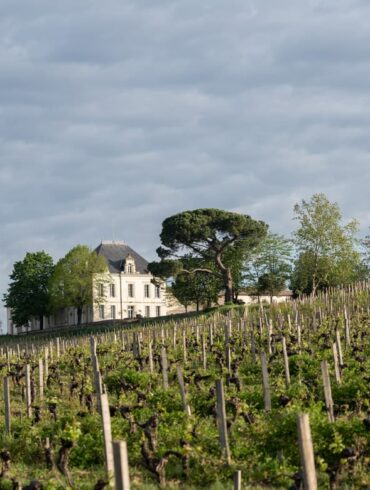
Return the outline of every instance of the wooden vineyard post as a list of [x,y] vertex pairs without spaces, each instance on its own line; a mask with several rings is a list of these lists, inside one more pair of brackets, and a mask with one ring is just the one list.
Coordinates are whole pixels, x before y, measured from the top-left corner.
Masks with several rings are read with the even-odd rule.
[[268,352],[270,356],[272,353],[272,347],[271,342],[273,330],[272,320],[271,317],[268,323]]
[[263,353],[261,353],[261,358],[262,378],[263,386],[264,406],[266,411],[270,411],[271,409],[271,398],[270,391],[269,378],[267,364],[266,355],[263,351]]
[[317,484],[315,468],[314,461],[314,453],[309,422],[309,418],[308,414],[300,414],[297,419],[298,435],[299,444],[302,468],[303,469],[304,489],[307,490],[317,490]]
[[209,328],[209,344],[211,348],[213,345],[213,325],[214,324],[210,323]]
[[109,480],[114,474],[113,450],[112,446],[111,423],[109,407],[108,396],[106,393],[101,393],[99,397],[100,406],[103,429],[103,433],[105,454],[105,459],[107,475]]
[[44,363],[44,379],[47,380],[49,374],[48,373],[48,358],[45,358]]
[[350,322],[348,312],[346,306],[344,310],[345,326],[345,343],[347,350],[350,346]]
[[97,396],[101,393],[102,389],[101,391],[99,380],[98,378],[99,368],[99,364],[98,359],[96,353],[96,341],[94,337],[90,337],[90,345],[91,357],[93,372],[93,377],[95,388],[95,389]]
[[242,475],[241,470],[236,470],[238,471],[235,471],[233,479],[234,486],[234,490],[242,490]]
[[184,412],[189,416],[191,415],[191,410],[186,398],[185,386],[183,376],[182,370],[181,370],[180,366],[177,366],[177,376],[182,402]]
[[285,378],[287,389],[289,386],[291,381],[290,378],[289,360],[288,358],[286,344],[286,339],[283,335],[282,342],[283,352],[284,362],[285,374]]
[[184,365],[187,361],[187,355],[186,338],[186,334],[185,329],[183,329],[182,336],[183,354],[183,359]]
[[9,379],[8,377],[4,377],[3,382],[3,391],[5,410],[5,429],[7,434],[10,434],[11,430],[11,419],[10,398],[10,394]]
[[161,359],[162,371],[163,383],[163,387],[166,391],[167,390],[169,386],[168,383],[168,366],[166,349],[163,345],[161,348]]
[[290,335],[292,330],[291,318],[290,314],[288,313],[287,317],[288,321],[288,331]]
[[339,330],[336,330],[335,335],[336,348],[337,350],[339,365],[342,366],[343,366],[343,357],[341,343],[340,335]]
[[202,355],[202,359],[203,369],[206,370],[207,368],[207,362],[206,345],[205,336],[203,333],[201,336]]
[[128,456],[127,445],[126,441],[114,441],[113,444],[114,471],[115,477],[115,490],[130,490],[130,482],[129,473]]
[[41,401],[43,400],[44,392],[44,375],[43,371],[44,371],[43,367],[43,362],[42,358],[39,358],[38,368],[39,380],[39,400]]
[[154,372],[153,358],[152,347],[152,341],[150,340],[148,344],[148,354],[149,370],[151,374]]
[[26,413],[29,418],[32,416],[31,399],[31,383],[30,370],[30,366],[28,363],[26,366]]
[[301,327],[300,323],[297,323],[297,339],[299,350],[301,346]]
[[341,383],[341,377],[339,364],[338,359],[338,351],[336,342],[334,342],[332,346],[334,362],[335,375],[335,379],[338,384]]
[[328,413],[328,418],[330,422],[334,422],[333,404],[331,388],[330,379],[329,375],[328,364],[326,360],[325,360],[321,362],[321,366],[323,381],[325,401],[326,408]]
[[133,356],[136,360],[138,358],[140,354],[139,353],[139,343],[138,336],[139,335],[135,334],[133,336],[132,348]]
[[254,330],[254,326],[252,323],[251,328],[251,346],[252,362],[255,363],[256,361],[256,352],[255,341]]
[[229,320],[224,326],[225,349],[225,354],[226,366],[229,373],[231,372],[231,350],[230,346],[231,326],[231,320]]
[[6,346],[6,353],[7,367],[8,373],[10,370],[10,355],[8,346]]
[[58,360],[60,356],[60,339],[58,336],[56,339],[56,356]]
[[223,384],[222,380],[216,380],[216,404],[217,420],[219,433],[222,452],[227,464],[231,464],[231,459],[228,441],[227,424],[225,402],[224,395]]

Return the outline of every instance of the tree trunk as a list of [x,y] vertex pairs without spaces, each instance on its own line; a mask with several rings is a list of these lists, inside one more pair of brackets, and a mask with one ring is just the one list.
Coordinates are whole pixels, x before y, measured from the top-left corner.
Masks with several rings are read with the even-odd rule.
[[40,330],[43,330],[44,328],[44,319],[43,315],[40,315],[39,318]]
[[234,302],[233,301],[233,288],[232,277],[231,272],[229,268],[227,268],[222,272],[225,290],[225,304]]
[[81,325],[82,315],[82,309],[83,308],[79,307],[77,309],[77,324],[80,325]]
[[223,283],[225,290],[225,304],[234,302],[233,301],[233,282],[232,277],[231,270],[222,263],[221,256],[216,254],[215,259],[215,263],[217,267],[220,271],[222,275]]

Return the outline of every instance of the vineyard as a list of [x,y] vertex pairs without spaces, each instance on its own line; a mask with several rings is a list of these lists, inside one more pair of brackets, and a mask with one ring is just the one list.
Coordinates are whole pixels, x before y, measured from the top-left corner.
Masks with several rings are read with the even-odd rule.
[[369,321],[370,290],[366,283],[344,289],[328,291],[316,297],[286,304],[227,308],[183,320],[142,324],[131,328],[109,327],[98,332],[59,333],[0,340],[0,363],[3,385],[0,409],[1,438],[0,457],[0,489],[148,489],[183,489],[310,488],[370,488],[370,360]]

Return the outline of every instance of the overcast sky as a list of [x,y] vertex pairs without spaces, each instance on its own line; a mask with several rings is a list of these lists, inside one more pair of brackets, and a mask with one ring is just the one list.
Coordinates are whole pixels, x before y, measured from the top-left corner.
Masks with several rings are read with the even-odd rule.
[[14,261],[22,259],[27,251],[46,250],[57,260],[79,242],[95,248],[102,239],[122,239],[151,261],[154,257],[163,219],[179,211],[203,207],[215,207],[245,213],[268,222],[273,231],[288,234],[294,229],[292,206],[316,192],[325,192],[331,201],[338,201],[345,218],[357,217],[365,234],[370,222],[369,207],[370,157],[370,2],[366,0],[148,0],[64,0],[56,3],[49,0],[2,0],[0,6],[0,192],[1,199],[0,296],[6,289]]

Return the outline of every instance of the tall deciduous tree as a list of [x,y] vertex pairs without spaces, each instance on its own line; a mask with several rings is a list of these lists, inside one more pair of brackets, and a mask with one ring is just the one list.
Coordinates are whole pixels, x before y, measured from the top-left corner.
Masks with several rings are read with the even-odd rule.
[[292,280],[293,289],[298,292],[311,293],[315,294],[318,290],[324,287],[346,284],[356,279],[360,261],[360,255],[356,249],[356,233],[359,225],[355,219],[344,225],[342,223],[342,216],[338,203],[331,203],[324,194],[320,193],[312,196],[309,202],[304,200],[294,206],[294,210],[299,226],[294,233],[295,241],[298,251],[298,255]]
[[245,266],[246,272],[245,277],[248,283],[259,293],[265,293],[269,294],[271,303],[274,295],[278,293],[284,288],[292,270],[292,241],[281,235],[269,233],[265,239],[260,243],[255,252]]
[[[149,269],[153,275],[164,277],[174,276],[181,272],[193,273],[198,272],[205,272],[221,279],[225,292],[225,303],[232,302],[233,298],[233,278],[231,260],[240,260],[240,268],[244,260],[244,254],[249,250],[255,248],[267,232],[267,225],[261,221],[253,220],[250,216],[217,209],[198,209],[191,211],[186,211],[167,218],[162,224],[162,231],[160,235],[162,246],[156,250],[162,261],[149,264]],[[185,268],[181,258],[188,255],[201,260],[202,265],[189,270]],[[212,263],[212,268],[208,267],[208,263]]]
[[11,281],[3,299],[6,306],[11,308],[12,320],[17,325],[23,325],[35,317],[39,317],[40,330],[43,330],[43,317],[49,312],[49,290],[48,286],[54,267],[52,257],[43,251],[38,252],[27,253],[23,260],[15,263],[10,277]]
[[92,306],[94,297],[99,301],[104,301],[104,297],[98,297],[99,285],[107,281],[106,277],[104,273],[107,272],[107,265],[104,257],[98,255],[88,247],[83,245],[77,245],[68,252],[66,256],[57,263],[50,285],[52,305],[55,310],[66,307],[75,307],[77,310],[77,321],[80,326],[81,322],[83,307]]
[[362,254],[361,271],[362,271],[361,278],[363,280],[365,280],[369,279],[370,273],[370,235],[366,235],[361,241],[362,250]]

